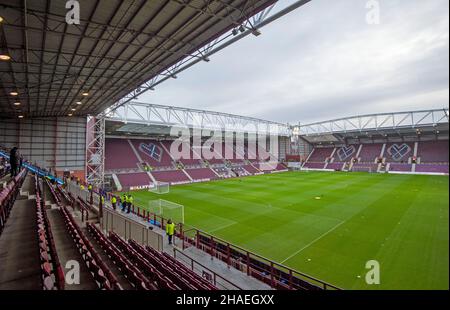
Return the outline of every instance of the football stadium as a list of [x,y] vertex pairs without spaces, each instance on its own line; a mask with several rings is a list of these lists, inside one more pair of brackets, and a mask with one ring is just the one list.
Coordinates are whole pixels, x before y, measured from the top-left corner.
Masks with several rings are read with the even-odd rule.
[[294,115],[297,122],[279,121],[252,115],[146,102],[142,96],[171,81],[205,63],[214,67],[214,56],[250,37],[259,37],[272,23],[314,5],[314,1],[237,0],[229,1],[124,0],[70,1],[37,1],[0,0],[0,290],[388,290],[449,290],[449,107],[402,110],[385,109],[368,114],[353,113],[341,103],[344,116],[303,123],[302,115]]

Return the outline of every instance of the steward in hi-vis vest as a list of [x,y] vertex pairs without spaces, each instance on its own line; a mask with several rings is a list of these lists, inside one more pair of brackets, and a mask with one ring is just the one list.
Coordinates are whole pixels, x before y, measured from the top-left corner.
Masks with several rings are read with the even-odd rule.
[[175,233],[175,224],[171,221],[173,220],[169,219],[166,225],[166,233],[168,237],[169,243],[170,244],[172,244],[172,239]]
[[115,196],[112,196],[111,201],[112,206],[114,210],[116,210],[116,206],[117,200]]

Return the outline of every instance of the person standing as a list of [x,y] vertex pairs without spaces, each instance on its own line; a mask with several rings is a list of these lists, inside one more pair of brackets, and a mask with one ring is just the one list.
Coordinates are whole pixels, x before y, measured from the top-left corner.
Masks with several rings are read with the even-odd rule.
[[168,237],[169,245],[173,244],[172,243],[173,237],[175,233],[175,224],[171,221],[173,220],[169,219],[166,225],[166,233]]
[[19,154],[18,149],[17,147],[13,147],[10,152],[10,166],[11,172],[10,170],[11,176],[11,177],[15,177],[17,174],[18,167],[19,161]]
[[125,212],[125,210],[127,203],[127,195],[125,194],[123,194],[121,198],[122,213],[123,212]]
[[117,200],[115,196],[112,196],[111,201],[112,206],[114,210],[116,210],[116,206]]
[[131,208],[133,203],[133,198],[131,194],[128,196],[128,206],[127,213],[130,213],[131,212]]

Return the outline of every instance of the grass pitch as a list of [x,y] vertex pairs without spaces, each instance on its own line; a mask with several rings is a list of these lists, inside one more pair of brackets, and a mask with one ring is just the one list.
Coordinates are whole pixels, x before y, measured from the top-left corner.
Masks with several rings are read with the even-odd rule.
[[[144,191],[134,192],[135,204],[145,207],[149,200],[161,198],[185,205],[185,223],[229,241],[251,251],[345,289],[449,289],[449,178],[445,176],[396,175],[360,173],[295,172],[283,173],[184,185],[171,187],[169,194],[159,195]],[[369,285],[365,283],[366,263],[370,260],[377,260],[380,264],[380,285]]]

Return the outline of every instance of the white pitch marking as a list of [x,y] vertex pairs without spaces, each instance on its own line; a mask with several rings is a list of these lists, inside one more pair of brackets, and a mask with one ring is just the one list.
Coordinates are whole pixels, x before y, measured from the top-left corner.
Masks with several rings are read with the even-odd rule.
[[307,248],[320,239],[326,235],[333,231],[347,221],[342,221],[323,234],[318,237],[303,247],[288,257],[282,261],[281,262],[282,264],[302,251]]
[[229,223],[218,227],[214,229],[209,231],[209,233],[210,233],[226,228],[233,225],[237,223],[238,222],[232,221],[232,223]]

